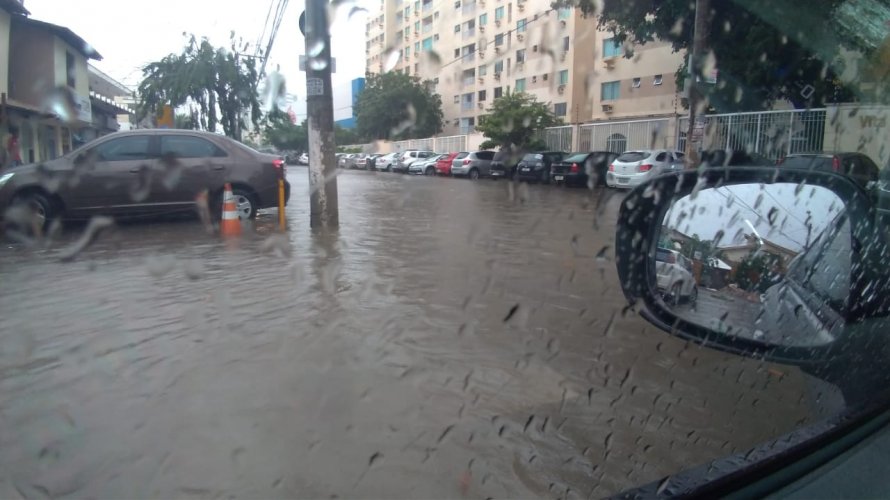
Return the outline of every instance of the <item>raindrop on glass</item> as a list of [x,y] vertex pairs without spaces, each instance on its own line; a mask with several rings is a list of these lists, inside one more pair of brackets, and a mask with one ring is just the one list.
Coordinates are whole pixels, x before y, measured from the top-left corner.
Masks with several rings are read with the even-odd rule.
[[399,62],[401,58],[401,52],[399,49],[391,48],[384,54],[384,66],[383,68],[386,73],[394,69]]
[[323,41],[317,41],[309,48],[308,53],[308,57],[313,58],[318,57],[323,52],[325,45]]
[[276,70],[269,74],[264,83],[260,96],[260,100],[263,111],[268,112],[277,109],[281,109],[284,105],[284,101],[286,94],[286,81],[284,76]]
[[78,117],[79,107],[75,100],[73,93],[67,87],[57,87],[50,92],[46,97],[44,101],[44,110],[55,115],[63,122],[68,123],[72,123],[76,121]]

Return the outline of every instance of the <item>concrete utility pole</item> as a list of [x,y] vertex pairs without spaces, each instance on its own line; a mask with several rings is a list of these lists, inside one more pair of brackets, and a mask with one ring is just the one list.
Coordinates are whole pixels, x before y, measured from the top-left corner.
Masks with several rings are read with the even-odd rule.
[[697,116],[697,107],[707,108],[701,104],[705,101],[703,94],[699,91],[701,83],[697,80],[703,77],[703,60],[707,46],[708,35],[710,28],[710,0],[695,0],[695,10],[693,40],[689,71],[690,75],[688,92],[689,120],[686,136],[686,145],[685,152],[687,168],[695,168],[699,162],[698,154],[693,139]]
[[339,225],[336,168],[331,75],[332,71],[330,37],[327,15],[327,0],[307,0],[304,20],[300,23],[305,35],[307,105],[309,154],[310,214],[310,225],[314,228],[334,228]]

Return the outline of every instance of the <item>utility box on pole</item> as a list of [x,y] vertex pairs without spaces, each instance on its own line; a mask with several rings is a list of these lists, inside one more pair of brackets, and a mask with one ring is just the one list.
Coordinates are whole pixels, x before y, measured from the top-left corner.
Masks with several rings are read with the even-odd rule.
[[307,59],[306,74],[309,156],[310,212],[310,225],[314,228],[336,228],[339,223],[338,208],[337,171],[335,152],[335,145],[331,75],[332,70],[330,36],[327,15],[327,0],[307,0],[305,13],[300,17],[300,27],[305,37],[305,51]]

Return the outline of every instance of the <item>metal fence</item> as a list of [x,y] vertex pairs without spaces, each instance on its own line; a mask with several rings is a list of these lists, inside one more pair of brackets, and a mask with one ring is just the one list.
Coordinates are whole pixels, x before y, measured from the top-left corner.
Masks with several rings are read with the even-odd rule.
[[[775,160],[792,153],[808,151],[819,151],[823,149],[826,121],[826,110],[822,109],[804,110],[774,111],[708,115],[704,117],[705,126],[703,134],[701,149],[723,149],[744,150]],[[685,150],[688,125],[688,116],[678,120],[679,131],[677,145],[678,149]]]
[[569,125],[570,126],[564,126],[547,128],[540,132],[539,137],[545,141],[548,149],[558,151],[571,151],[573,148],[573,126]]
[[656,119],[584,124],[579,126],[579,150],[586,151],[609,151],[617,153],[621,153],[630,149],[638,149],[662,147],[668,147],[670,142],[671,123],[672,119],[668,118]]

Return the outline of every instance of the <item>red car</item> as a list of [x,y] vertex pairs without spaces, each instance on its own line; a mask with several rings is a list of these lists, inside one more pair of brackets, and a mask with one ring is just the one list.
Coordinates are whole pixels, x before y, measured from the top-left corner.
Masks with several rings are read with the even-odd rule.
[[452,153],[449,153],[445,156],[437,161],[435,166],[437,175],[451,176],[451,167],[453,159],[459,154],[456,152]]

